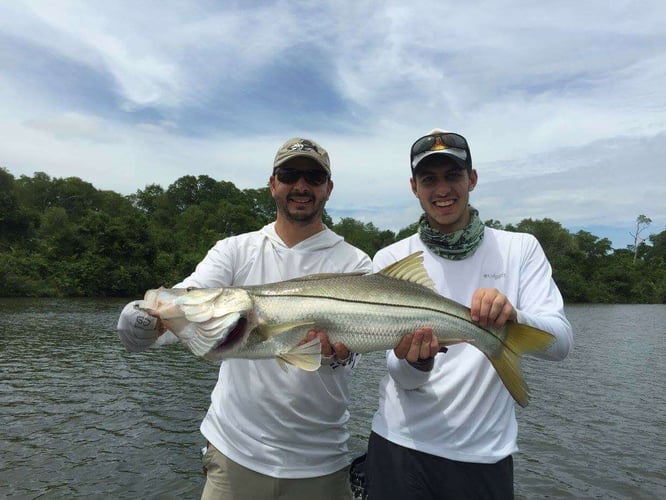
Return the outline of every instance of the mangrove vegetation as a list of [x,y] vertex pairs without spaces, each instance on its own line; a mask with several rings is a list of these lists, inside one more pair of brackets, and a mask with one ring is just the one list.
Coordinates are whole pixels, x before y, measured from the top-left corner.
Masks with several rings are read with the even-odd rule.
[[[16,178],[5,169],[0,169],[0,296],[56,296],[63,297],[92,296],[139,297],[149,288],[173,285],[191,272],[212,245],[219,239],[258,229],[275,218],[275,208],[268,187],[240,190],[231,182],[219,181],[207,176],[183,176],[166,188],[153,183],[129,196],[99,189],[77,177],[53,178],[44,173]],[[583,230],[573,234],[556,221],[526,219],[514,225],[488,220],[486,225],[503,229],[531,233],[538,238],[553,267],[554,276],[567,302],[608,303],[666,303],[666,230],[649,234],[650,217],[639,214],[632,233],[634,244],[622,249],[613,249],[610,241]],[[349,217],[334,221],[325,213],[326,225],[372,256],[378,249],[415,232],[415,223],[395,233]]]

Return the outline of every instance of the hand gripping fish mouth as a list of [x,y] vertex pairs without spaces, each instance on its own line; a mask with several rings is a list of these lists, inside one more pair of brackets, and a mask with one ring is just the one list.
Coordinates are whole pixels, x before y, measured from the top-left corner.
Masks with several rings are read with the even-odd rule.
[[231,288],[217,289],[196,289],[192,288],[174,289],[161,288],[150,292],[137,304],[137,308],[158,316],[166,328],[173,333],[197,356],[214,361],[219,359],[223,353],[236,351],[245,345],[251,328],[252,299],[244,290]]

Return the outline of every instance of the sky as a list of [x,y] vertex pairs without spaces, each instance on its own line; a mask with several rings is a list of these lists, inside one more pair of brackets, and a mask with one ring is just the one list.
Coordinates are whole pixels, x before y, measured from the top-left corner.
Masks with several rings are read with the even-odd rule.
[[101,189],[130,195],[152,183],[167,187],[183,175],[201,175],[232,182],[240,189],[266,187],[276,150],[290,137],[299,136],[317,140],[331,155],[334,190],[326,209],[335,221],[344,216],[396,231],[417,220],[422,211],[409,186],[409,148],[416,139],[439,127],[466,136],[480,181],[470,198],[482,218],[515,224],[524,219],[553,219],[574,233],[583,229],[621,249],[632,243],[639,214],[652,220],[642,237],[666,231],[666,3],[661,0],[569,1],[537,2],[516,0],[476,1],[211,1],[14,1],[0,2],[0,165],[16,178],[42,171],[54,178],[78,177]]

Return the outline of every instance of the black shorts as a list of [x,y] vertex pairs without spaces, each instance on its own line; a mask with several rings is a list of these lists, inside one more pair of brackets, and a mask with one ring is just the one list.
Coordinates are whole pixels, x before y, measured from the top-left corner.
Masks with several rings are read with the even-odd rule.
[[513,479],[513,461],[511,455],[493,464],[483,464],[454,461],[407,448],[395,444],[372,432],[369,439],[366,463],[366,486],[369,500],[405,500],[484,499],[507,500],[514,498]]

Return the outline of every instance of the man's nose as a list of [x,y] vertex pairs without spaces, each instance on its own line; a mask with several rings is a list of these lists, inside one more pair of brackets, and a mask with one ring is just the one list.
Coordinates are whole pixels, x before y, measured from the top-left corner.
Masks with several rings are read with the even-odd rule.
[[309,190],[310,186],[306,181],[304,176],[302,173],[295,183],[294,186],[300,190]]

